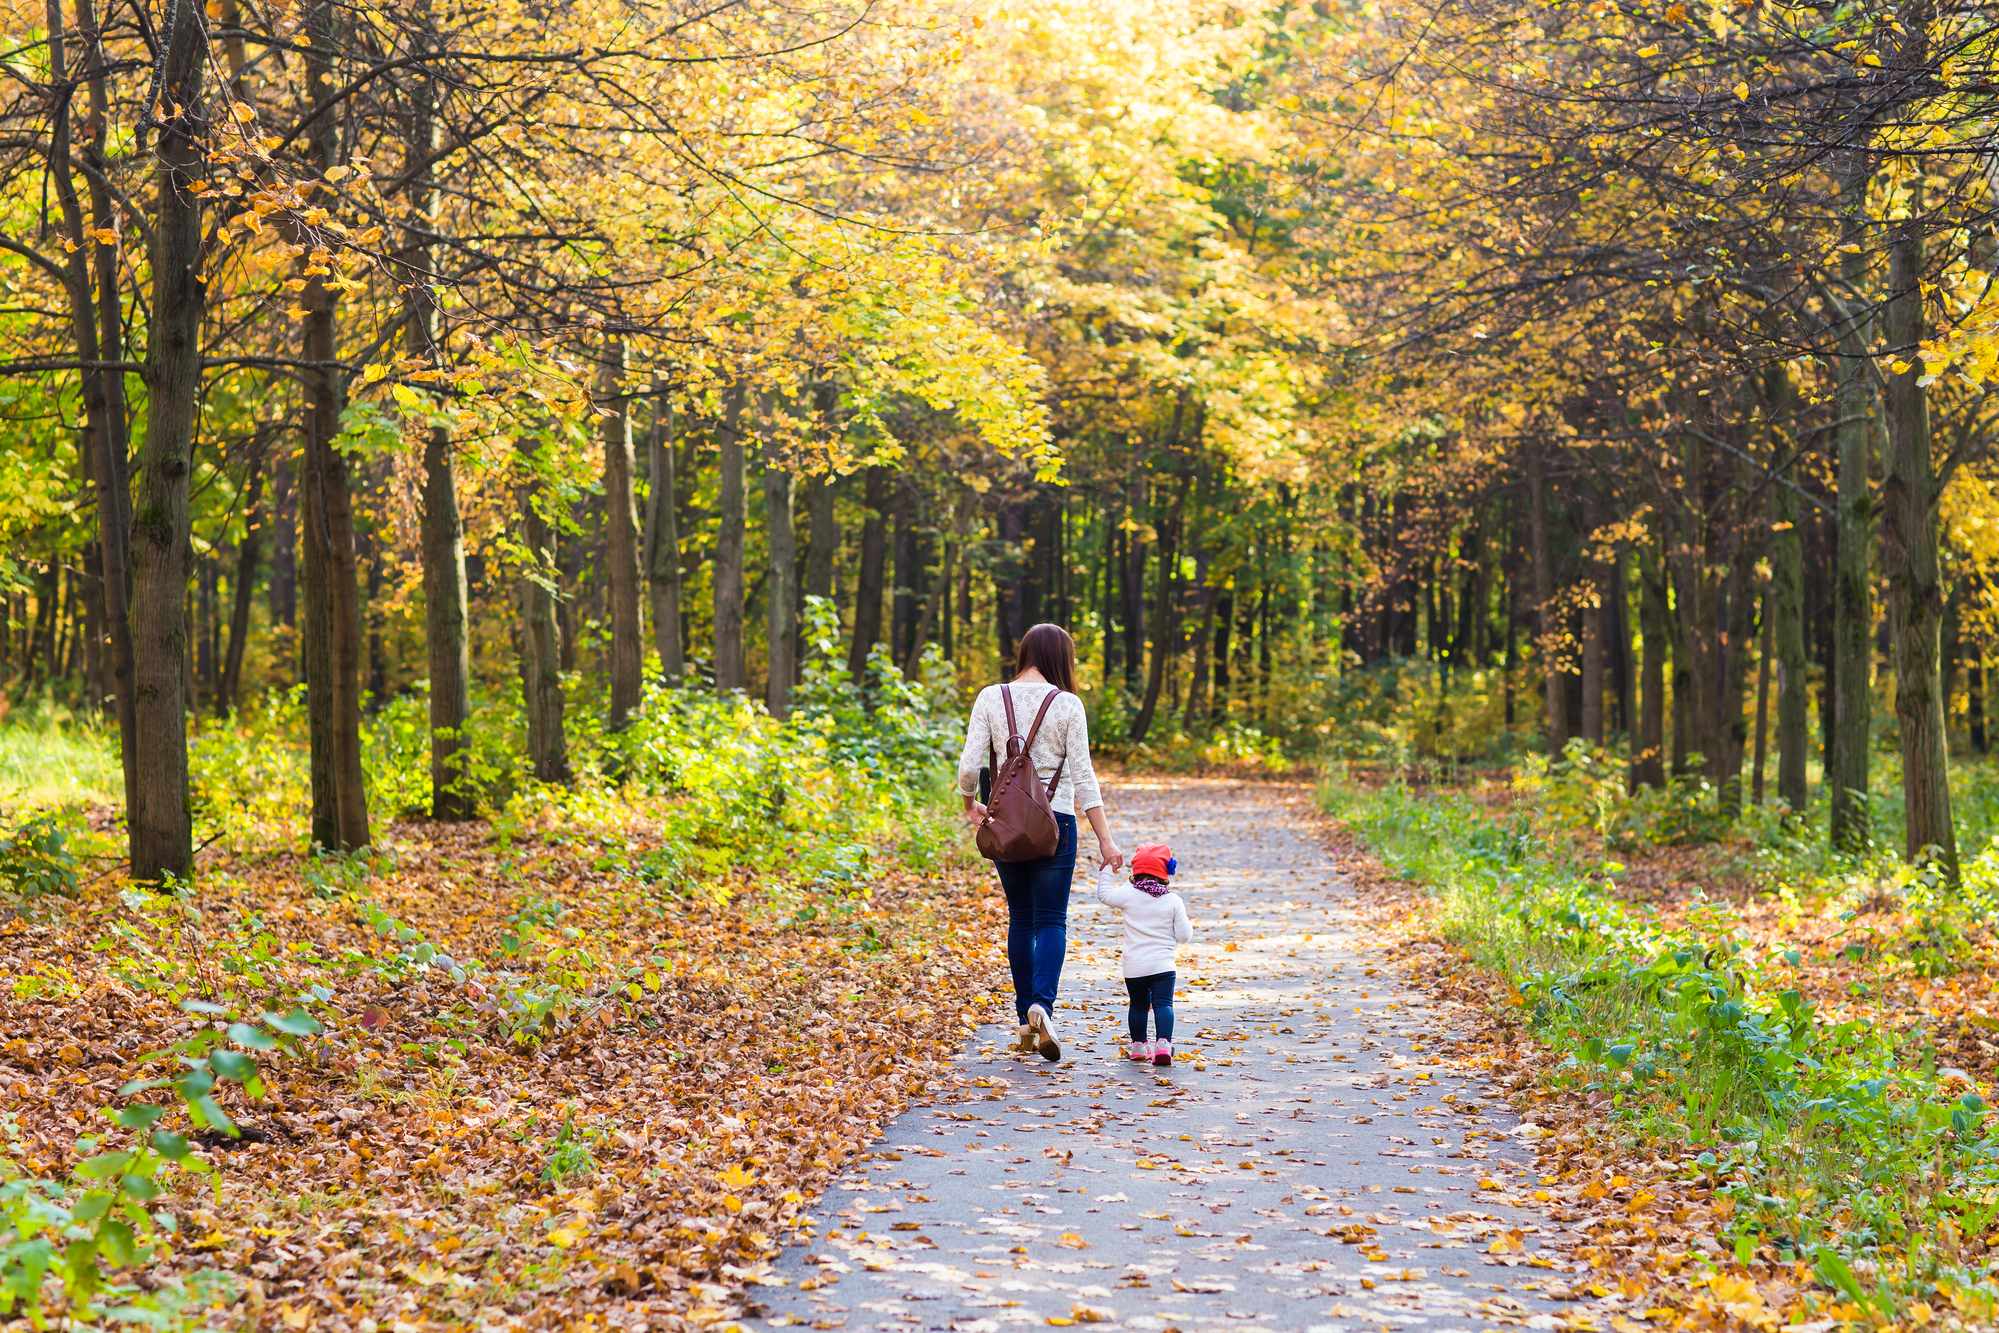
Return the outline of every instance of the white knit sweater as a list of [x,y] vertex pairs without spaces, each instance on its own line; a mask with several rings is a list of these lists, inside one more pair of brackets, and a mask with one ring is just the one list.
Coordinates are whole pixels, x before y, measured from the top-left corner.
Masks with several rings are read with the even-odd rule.
[[1155,976],[1176,969],[1178,946],[1191,941],[1191,924],[1183,900],[1174,891],[1155,898],[1127,882],[1116,881],[1113,870],[1107,865],[1100,870],[1096,891],[1097,901],[1123,913],[1123,976],[1130,978]]
[[[1054,812],[1072,815],[1101,806],[1102,798],[1090,760],[1086,712],[1078,696],[1064,693],[1050,707],[1028,755],[1044,787],[1061,766],[1061,781],[1050,802]],[[1008,729],[1000,685],[982,689],[973,706],[959,769],[959,788],[963,794],[977,797],[979,769],[987,764],[989,745],[998,764],[1005,763]],[[1044,682],[1012,684],[1011,691],[1018,733],[1025,740],[1043,701],[1055,687]]]

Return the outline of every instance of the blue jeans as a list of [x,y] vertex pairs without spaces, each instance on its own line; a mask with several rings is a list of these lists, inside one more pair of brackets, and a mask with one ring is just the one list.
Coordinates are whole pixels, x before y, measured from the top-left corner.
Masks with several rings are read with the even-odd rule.
[[1157,1040],[1171,1041],[1174,1022],[1173,1000],[1176,972],[1169,971],[1146,977],[1125,979],[1129,998],[1128,1024],[1132,1043],[1143,1043],[1147,1038],[1147,1012],[1152,1014]]
[[1061,837],[1054,855],[1032,861],[995,863],[1008,905],[1007,953],[1014,987],[1018,1022],[1025,1025],[1030,1004],[1039,1004],[1052,1017],[1066,951],[1067,929],[1066,915],[1077,851],[1077,824],[1074,815],[1055,814]]

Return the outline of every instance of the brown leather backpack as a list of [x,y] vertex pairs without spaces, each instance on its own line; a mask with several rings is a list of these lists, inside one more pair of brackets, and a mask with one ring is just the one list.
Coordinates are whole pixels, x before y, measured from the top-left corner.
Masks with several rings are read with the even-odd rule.
[[1022,862],[1053,856],[1060,846],[1060,830],[1050,804],[1067,761],[1065,756],[1045,789],[1038,780],[1029,753],[1047,711],[1061,691],[1052,688],[1039,709],[1024,741],[1019,735],[1009,685],[1000,686],[1008,725],[1007,756],[994,772],[986,815],[975,833],[980,854],[996,862]]

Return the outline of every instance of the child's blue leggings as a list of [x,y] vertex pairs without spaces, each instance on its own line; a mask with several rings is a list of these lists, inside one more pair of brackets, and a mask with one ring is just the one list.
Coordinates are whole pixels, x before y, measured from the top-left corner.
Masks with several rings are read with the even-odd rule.
[[1135,1044],[1147,1040],[1147,1011],[1152,1013],[1157,1040],[1171,1041],[1174,1022],[1173,1000],[1176,972],[1169,971],[1145,977],[1125,979],[1130,1001],[1128,1020],[1131,1039]]

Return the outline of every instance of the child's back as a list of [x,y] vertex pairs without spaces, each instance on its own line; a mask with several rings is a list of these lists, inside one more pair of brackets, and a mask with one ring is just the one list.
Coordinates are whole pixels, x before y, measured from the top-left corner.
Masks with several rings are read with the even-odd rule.
[[1123,913],[1123,975],[1128,978],[1150,976],[1176,969],[1178,947],[1191,941],[1191,922],[1180,894],[1170,890],[1159,896],[1150,895],[1131,883],[1116,881],[1109,866],[1102,869],[1095,894],[1099,902]]
[[[1100,902],[1120,912],[1123,924],[1122,968],[1129,995],[1130,1058],[1168,1067],[1172,1062],[1173,1001],[1178,947],[1191,941],[1191,925],[1183,899],[1165,883],[1177,867],[1168,848],[1158,844],[1141,844],[1133,858],[1133,882],[1115,881],[1108,866],[1101,871],[1095,893]],[[1146,1039],[1148,1015],[1159,1039],[1149,1044]]]

